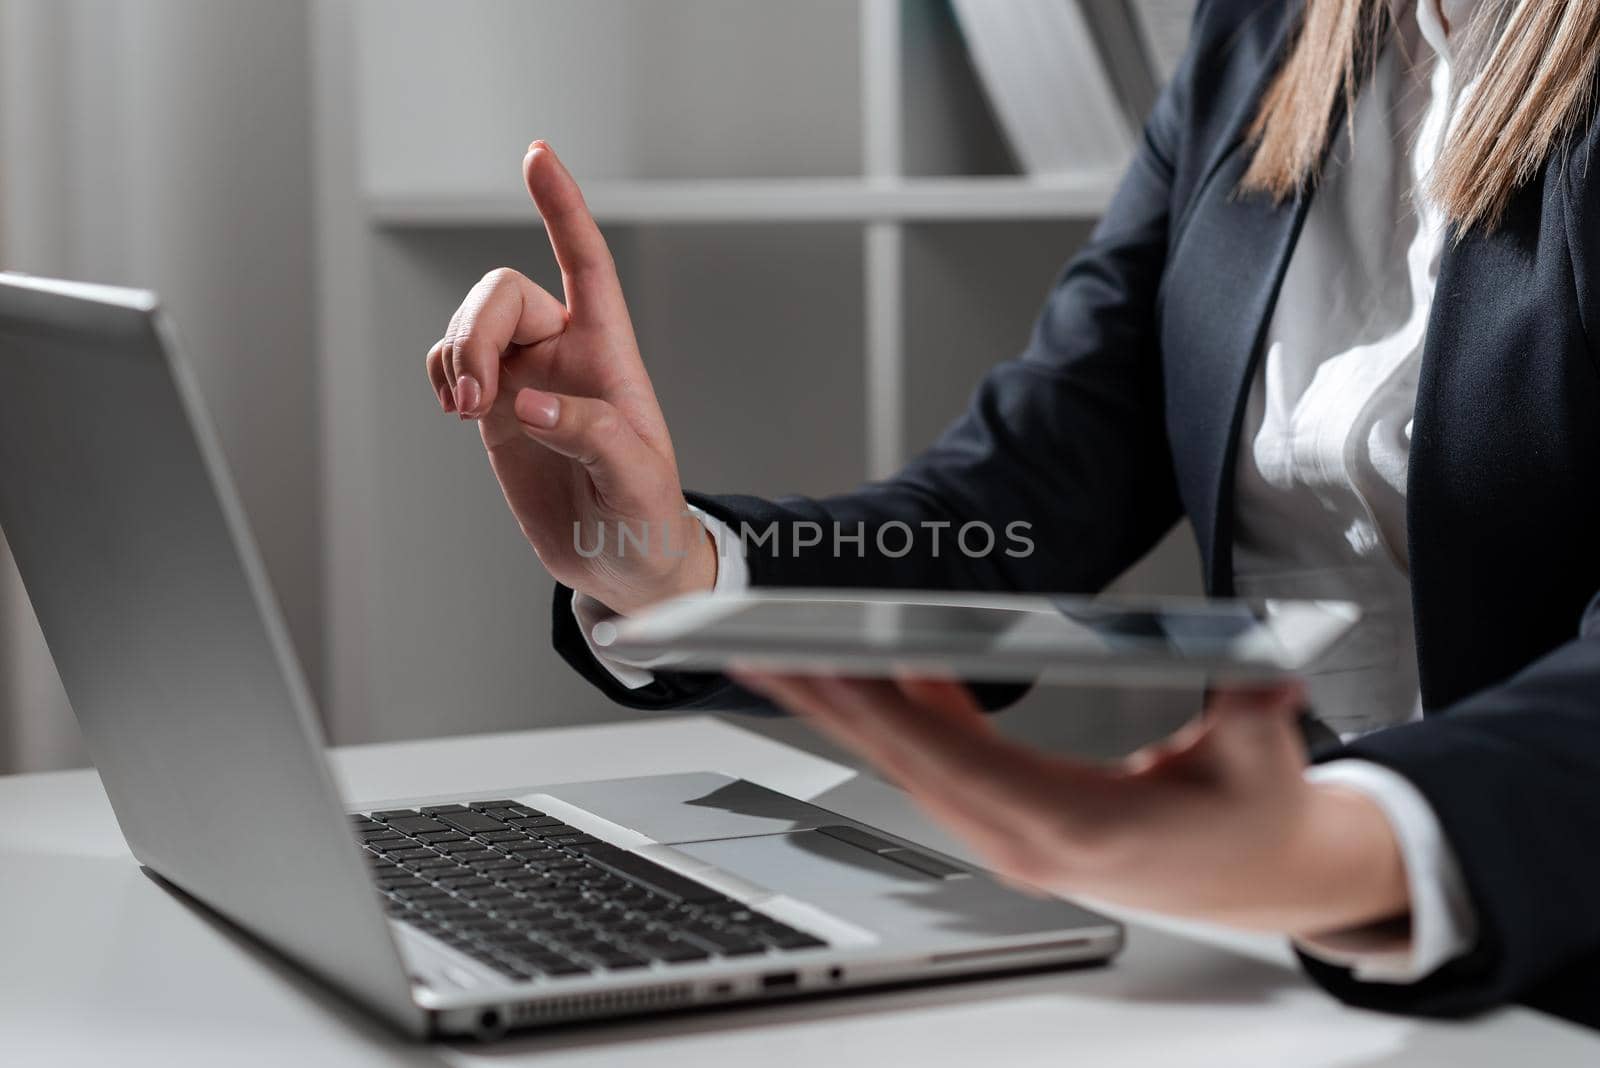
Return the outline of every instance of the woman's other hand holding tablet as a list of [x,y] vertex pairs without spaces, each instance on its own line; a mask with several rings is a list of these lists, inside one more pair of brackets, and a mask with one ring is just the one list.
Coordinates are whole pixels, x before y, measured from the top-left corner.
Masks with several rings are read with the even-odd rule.
[[[442,409],[477,421],[490,462],[512,512],[545,567],[556,579],[626,614],[680,593],[712,589],[716,574],[716,553],[702,525],[687,511],[670,436],[642,361],[611,253],[573,178],[546,143],[535,140],[523,161],[524,176],[561,270],[565,303],[508,267],[490,272],[471,290],[426,358],[427,372]],[[620,543],[624,526],[647,543]]]
[[837,742],[873,763],[939,821],[966,840],[989,867],[1018,883],[1174,915],[1307,937],[1406,917],[1410,894],[1399,847],[1382,810],[1362,793],[1305,781],[1306,752],[1296,725],[1305,698],[1299,684],[1215,692],[1202,716],[1168,739],[1108,767],[1040,753],[1004,739],[965,688],[953,682],[908,678],[891,681],[787,676],[740,671],[737,681],[805,717]]

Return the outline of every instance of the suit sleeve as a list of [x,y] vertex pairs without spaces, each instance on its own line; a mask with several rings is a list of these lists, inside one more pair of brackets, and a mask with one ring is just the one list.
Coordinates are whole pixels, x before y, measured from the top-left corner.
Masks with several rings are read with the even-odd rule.
[[1361,983],[1348,970],[1303,957],[1309,973],[1342,1000],[1365,1007],[1430,1015],[1460,1015],[1518,1001],[1592,1024],[1600,1020],[1600,909],[1594,905],[1600,870],[1594,859],[1594,844],[1600,841],[1600,596],[1591,603],[1577,636],[1507,681],[1427,720],[1367,736],[1330,755],[1361,758],[1389,767],[1409,779],[1429,801],[1454,851],[1478,920],[1477,946],[1420,981],[1406,985]]
[[[896,476],[829,498],[690,495],[690,502],[742,534],[753,586],[1062,592],[1099,590],[1149,550],[1182,517],[1165,426],[1156,301],[1167,261],[1176,169],[1189,123],[1189,88],[1204,46],[1198,42],[1156,104],[1110,206],[1089,240],[1058,276],[1022,353],[986,374],[962,416]],[[554,617],[555,646],[568,662],[615,701],[636,708],[748,707],[753,702],[717,676],[662,673],[652,685],[629,689],[596,663],[571,616],[569,590],[556,590]],[[967,548],[980,549],[993,537],[992,551],[967,554],[959,542],[960,531],[970,523]],[[993,703],[1021,691],[1009,688],[984,694]]]

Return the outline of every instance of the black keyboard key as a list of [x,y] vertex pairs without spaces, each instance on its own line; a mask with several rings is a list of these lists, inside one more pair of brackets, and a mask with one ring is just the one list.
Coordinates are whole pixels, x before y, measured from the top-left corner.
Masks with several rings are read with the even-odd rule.
[[477,958],[482,963],[496,971],[512,979],[517,980],[524,978],[517,966],[501,960],[489,954]]
[[395,896],[411,902],[441,902],[447,900],[452,900],[450,893],[445,889],[424,884],[420,887],[406,886],[391,888],[390,893]]
[[585,900],[579,900],[565,907],[563,911],[568,915],[587,922],[600,922],[610,911],[604,903]]
[[465,892],[465,896],[475,903],[497,905],[519,901],[517,895],[514,891],[494,886],[492,883],[489,887],[481,888],[468,888]]
[[541,870],[553,870],[559,868],[582,866],[582,862],[542,845],[517,844],[500,846],[507,855],[534,869]]
[[510,830],[480,832],[479,837],[486,842],[525,841],[527,837],[518,831]]
[[522,819],[543,817],[545,813],[524,805],[514,805],[507,807],[486,809],[485,811],[497,818],[505,819],[518,818]]
[[483,844],[472,840],[464,838],[456,841],[429,843],[436,849],[442,853],[454,856],[462,854],[475,853],[480,853],[485,851]]
[[443,822],[458,830],[470,834],[509,829],[506,823],[480,812],[469,811],[462,813],[443,814],[438,818]]
[[402,840],[393,842],[386,842],[367,847],[373,852],[381,854],[388,860],[400,862],[400,854],[415,851],[421,849],[421,844],[410,840]]
[[430,845],[437,843],[461,841],[469,840],[467,836],[450,828],[443,831],[418,833],[415,837]]
[[513,806],[517,803],[508,799],[498,799],[494,800],[477,800],[467,802],[467,806],[471,809],[476,810],[481,810],[493,808],[508,808]]
[[650,967],[650,961],[626,950],[619,950],[613,946],[609,946],[604,950],[586,954],[591,959],[600,962],[600,966],[619,972],[636,967]]
[[523,920],[530,929],[549,937],[562,938],[591,929],[576,918],[544,910],[523,910]]
[[725,957],[734,957],[765,954],[768,948],[765,944],[754,941],[739,941],[716,946],[717,953]]
[[526,950],[530,948],[531,942],[526,933],[518,931],[507,930],[502,925],[501,929],[486,932],[481,935],[479,939],[493,946]]
[[391,819],[418,816],[418,811],[411,809],[399,809],[395,810],[384,810],[371,813],[371,817],[377,820],[386,822]]
[[545,963],[541,962],[538,966],[543,973],[555,977],[590,973],[593,969],[588,966],[574,961],[562,958]]
[[425,806],[420,809],[421,814],[428,816],[434,816],[451,813],[458,813],[468,811],[466,806],[459,804],[445,804],[447,805]]
[[611,899],[619,903],[630,907],[648,902],[654,896],[642,887],[634,886],[629,886],[622,889],[610,891]]
[[570,873],[572,878],[579,880],[586,886],[592,889],[613,892],[637,887],[636,885],[606,869],[581,861],[583,867]]
[[686,932],[698,941],[705,943],[724,956],[738,956],[765,953],[767,946],[748,932],[707,929],[699,927],[689,927]]
[[431,858],[436,855],[430,849],[416,848],[385,854],[391,859],[402,863]]
[[474,877],[478,874],[468,867],[457,863],[454,858],[444,857],[438,859],[447,862],[437,866],[431,866],[418,874],[434,881],[438,881],[447,877]]
[[677,963],[709,959],[710,951],[685,941],[676,940],[652,939],[635,942],[636,947],[654,959],[670,963]]
[[407,861],[404,865],[410,869],[427,872],[435,872],[439,869],[453,867],[455,862],[450,858],[431,853],[428,857]]
[[620,848],[604,843],[583,846],[581,852],[593,861],[602,865],[662,896],[680,901],[714,901],[726,899],[721,893]]
[[457,855],[457,859],[469,864],[476,868],[484,864],[497,864],[503,860],[510,859],[507,854],[492,849],[480,843],[480,851],[475,853],[465,853]]
[[431,886],[429,884],[407,873],[399,872],[391,875],[378,875],[373,880],[374,885],[383,890],[412,887],[419,888]]
[[578,837],[584,833],[567,825],[560,826],[529,828],[524,828],[527,834],[534,836],[545,843],[558,844],[564,839]]
[[446,825],[429,817],[421,816],[412,817],[396,817],[387,821],[387,825],[392,829],[408,835],[425,832],[449,830]]
[[506,818],[506,822],[514,826],[530,829],[565,826],[560,820],[543,814],[535,816],[527,817],[512,816]]
[[646,900],[630,903],[630,910],[654,919],[659,919],[667,915],[676,915],[678,906],[671,900],[654,894]]
[[496,881],[526,894],[533,894],[542,897],[550,892],[563,890],[562,883],[534,875],[519,875],[508,870],[506,875],[495,875]]
[[367,849],[377,852],[388,854],[420,848],[422,844],[414,840],[400,837],[395,838],[365,842]]
[[486,878],[475,875],[462,876],[458,875],[444,875],[434,879],[437,884],[451,889],[464,890],[488,887],[494,885]]
[[647,959],[620,949],[612,949],[604,953],[593,955],[593,959],[597,960],[602,966],[610,970],[619,971],[647,967],[649,962]]

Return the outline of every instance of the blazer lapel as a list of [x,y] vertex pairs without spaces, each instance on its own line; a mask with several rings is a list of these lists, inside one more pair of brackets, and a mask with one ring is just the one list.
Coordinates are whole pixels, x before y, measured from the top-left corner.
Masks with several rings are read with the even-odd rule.
[[1250,159],[1245,145],[1236,145],[1205,184],[1169,262],[1161,329],[1166,384],[1166,416],[1181,492],[1201,550],[1207,589],[1217,597],[1232,594],[1232,562],[1234,462],[1247,396],[1286,270],[1310,205],[1310,193],[1282,206],[1263,196],[1239,196],[1237,188]]

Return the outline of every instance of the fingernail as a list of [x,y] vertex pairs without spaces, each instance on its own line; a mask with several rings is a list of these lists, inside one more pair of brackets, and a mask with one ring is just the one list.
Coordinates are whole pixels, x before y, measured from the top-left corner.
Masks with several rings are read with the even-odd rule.
[[558,397],[547,395],[532,396],[524,407],[525,421],[534,426],[547,429],[556,427],[560,414],[560,402]]
[[463,415],[472,415],[476,410],[481,400],[481,388],[478,382],[470,375],[461,375],[456,386],[456,393],[460,410]]
[[452,410],[452,403],[449,392],[444,384],[440,384],[437,389],[438,399],[443,412],[448,413]]
[[531,154],[536,151],[545,150],[549,149],[548,143],[543,139],[537,139],[530,143],[527,151]]

